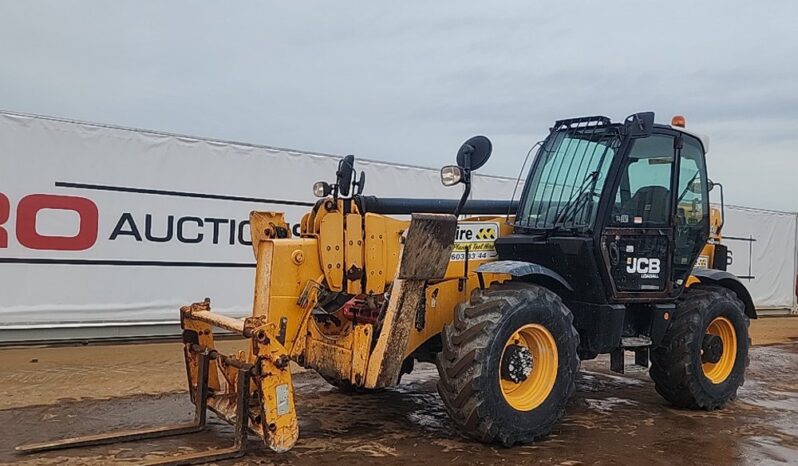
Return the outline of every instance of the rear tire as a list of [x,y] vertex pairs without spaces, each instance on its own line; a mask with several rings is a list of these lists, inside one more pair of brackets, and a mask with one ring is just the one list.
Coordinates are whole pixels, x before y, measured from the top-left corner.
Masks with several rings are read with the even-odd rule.
[[456,307],[453,323],[446,325],[442,333],[442,349],[437,358],[437,366],[440,377],[438,389],[448,413],[459,431],[468,437],[487,443],[499,442],[507,446],[536,440],[547,435],[564,414],[566,403],[575,391],[575,378],[580,366],[577,351],[579,337],[574,327],[572,314],[555,293],[539,285],[512,282],[494,285],[483,291],[476,291],[469,302]]
[[[735,398],[739,387],[743,384],[745,371],[749,362],[748,352],[750,345],[748,330],[749,320],[744,311],[744,304],[733,292],[723,287],[696,285],[685,290],[677,305],[676,311],[661,344],[652,350],[650,374],[660,395],[675,406],[682,408],[711,410],[722,408],[727,401]],[[718,362],[702,361],[702,352],[711,353],[706,334],[714,335],[723,342],[722,349],[714,358]]]

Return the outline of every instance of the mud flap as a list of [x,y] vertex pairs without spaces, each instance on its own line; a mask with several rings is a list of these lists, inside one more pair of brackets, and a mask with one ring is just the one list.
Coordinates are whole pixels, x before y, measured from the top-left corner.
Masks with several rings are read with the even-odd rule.
[[369,361],[365,384],[365,388],[375,388],[395,385],[399,377],[404,355],[415,318],[415,314],[422,301],[427,280],[443,278],[450,259],[457,223],[456,217],[452,215],[426,214],[413,214],[409,228],[402,237],[402,246],[396,278],[392,284],[390,296],[380,335]]

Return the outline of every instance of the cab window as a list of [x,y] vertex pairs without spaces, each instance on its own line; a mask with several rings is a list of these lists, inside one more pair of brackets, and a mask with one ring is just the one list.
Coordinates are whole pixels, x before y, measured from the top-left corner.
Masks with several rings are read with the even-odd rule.
[[673,271],[675,281],[685,280],[692,266],[692,261],[700,252],[707,240],[709,228],[709,204],[706,173],[702,146],[695,138],[685,135],[679,159],[679,173],[677,185],[677,190]]
[[671,212],[671,183],[675,151],[674,136],[655,134],[650,137],[634,140],[621,174],[620,180],[616,193],[610,224],[619,227],[639,227],[668,225]]

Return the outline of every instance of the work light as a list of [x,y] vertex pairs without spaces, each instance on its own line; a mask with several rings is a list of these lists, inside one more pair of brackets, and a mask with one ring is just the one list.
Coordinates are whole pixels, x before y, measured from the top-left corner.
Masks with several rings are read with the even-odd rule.
[[463,181],[463,171],[461,167],[454,165],[450,165],[448,166],[444,166],[441,170],[441,181],[444,186],[452,186],[459,183]]

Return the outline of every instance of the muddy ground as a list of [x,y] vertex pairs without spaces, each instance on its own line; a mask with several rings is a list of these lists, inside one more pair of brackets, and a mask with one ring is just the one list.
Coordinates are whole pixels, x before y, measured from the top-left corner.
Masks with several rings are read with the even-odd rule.
[[[301,436],[293,451],[278,455],[263,448],[256,437],[250,439],[251,453],[244,459],[219,464],[383,464],[387,465],[442,464],[798,464],[798,318],[761,319],[752,325],[753,348],[747,379],[736,400],[719,412],[696,412],[672,409],[657,395],[646,372],[628,365],[625,377],[609,373],[606,358],[583,363],[575,397],[570,404],[567,415],[546,441],[509,449],[461,440],[453,431],[435,390],[437,375],[432,365],[420,365],[399,387],[374,394],[351,396],[338,392],[309,371],[295,375]],[[13,446],[27,442],[134,427],[191,420],[192,406],[184,392],[185,380],[178,344],[163,344],[10,349],[0,350],[0,464],[104,464],[118,462],[133,464],[179,451],[188,452],[228,445],[232,438],[232,428],[210,415],[210,428],[205,432],[187,436],[25,456],[15,455]],[[223,342],[223,349],[232,349],[236,342]]]

